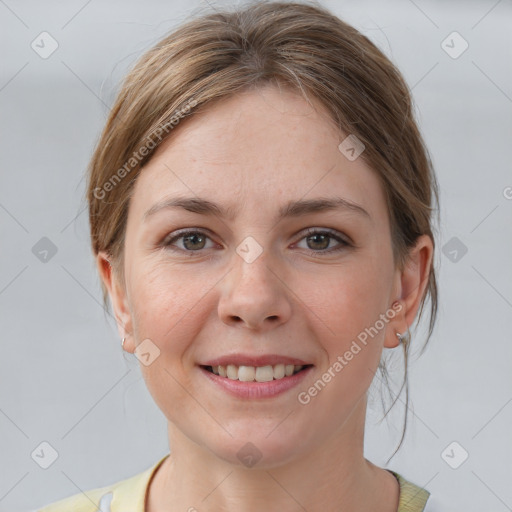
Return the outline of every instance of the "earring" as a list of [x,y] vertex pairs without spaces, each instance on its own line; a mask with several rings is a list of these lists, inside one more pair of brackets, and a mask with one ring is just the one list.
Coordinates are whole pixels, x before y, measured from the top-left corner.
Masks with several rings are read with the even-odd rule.
[[410,343],[411,339],[404,334],[396,333],[396,334],[399,339],[399,344],[406,344]]
[[126,339],[124,336],[121,343],[123,350],[124,348],[124,343]]

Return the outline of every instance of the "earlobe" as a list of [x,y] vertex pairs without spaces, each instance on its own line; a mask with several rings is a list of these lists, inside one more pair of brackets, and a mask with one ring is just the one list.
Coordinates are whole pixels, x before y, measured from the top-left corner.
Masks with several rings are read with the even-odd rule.
[[[398,346],[402,343],[404,338],[407,338],[408,331],[408,327],[405,321],[403,300],[396,300],[391,307],[393,321],[391,323],[387,328],[384,342],[384,348],[394,348]],[[391,317],[391,312],[387,314]]]
[[108,292],[110,298],[120,337],[126,339],[132,330],[130,310],[127,303],[125,291],[117,276],[109,255],[101,250],[96,257],[96,263],[100,277]]

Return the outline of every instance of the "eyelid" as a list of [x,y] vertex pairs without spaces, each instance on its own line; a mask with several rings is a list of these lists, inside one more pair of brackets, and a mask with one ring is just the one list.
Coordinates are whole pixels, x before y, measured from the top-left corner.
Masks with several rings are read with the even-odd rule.
[[301,239],[305,236],[317,234],[327,234],[331,236],[336,239],[338,239],[345,243],[349,245],[353,244],[349,236],[343,233],[331,228],[315,227],[310,227],[305,230],[303,235]]
[[[297,244],[309,236],[321,234],[327,235],[338,242],[338,246],[324,250],[302,249],[310,254],[315,255],[331,254],[340,251],[349,247],[355,247],[349,236],[330,228],[320,227],[310,227],[300,232],[300,238],[293,245]],[[189,234],[196,234],[203,235],[214,243],[216,243],[211,235],[211,231],[207,228],[189,227],[176,230],[164,237],[159,247],[175,252],[187,253],[191,255],[198,253],[204,252],[204,249],[195,250],[187,250],[173,247],[171,243]]]
[[303,231],[298,241],[293,244],[295,245],[299,243],[307,237],[320,234],[327,235],[338,242],[337,246],[328,249],[322,250],[302,249],[310,254],[316,256],[328,255],[339,252],[345,249],[354,247],[354,245],[348,236],[334,229],[317,227],[311,227]]
[[[167,234],[158,245],[162,247],[169,247],[172,241],[179,239],[184,236],[191,233],[196,234],[201,234],[213,241],[213,233],[209,229],[205,228],[193,227],[188,228],[184,228],[176,230],[171,233]],[[189,252],[195,252],[193,251],[186,251]]]

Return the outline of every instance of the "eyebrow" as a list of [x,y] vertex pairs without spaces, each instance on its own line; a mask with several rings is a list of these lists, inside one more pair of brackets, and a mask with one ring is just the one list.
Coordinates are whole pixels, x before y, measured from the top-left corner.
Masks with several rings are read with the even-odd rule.
[[[332,197],[330,198],[322,198],[303,200],[290,201],[279,209],[277,220],[281,220],[285,218],[296,217],[319,212],[338,210],[343,210],[356,213],[371,220],[370,214],[360,205],[340,197]],[[144,221],[158,212],[167,209],[181,208],[194,213],[218,216],[224,219],[233,220],[238,212],[238,210],[231,208],[225,209],[219,205],[203,198],[195,197],[178,197],[174,198],[168,198],[161,201],[152,206],[143,216]]]

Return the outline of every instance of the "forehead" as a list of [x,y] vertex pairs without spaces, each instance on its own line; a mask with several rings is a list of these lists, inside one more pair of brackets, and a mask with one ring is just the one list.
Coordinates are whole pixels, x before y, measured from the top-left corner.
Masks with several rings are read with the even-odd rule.
[[350,162],[337,146],[348,136],[337,129],[320,103],[315,101],[310,105],[296,92],[269,86],[224,99],[182,121],[182,125],[158,149],[138,177],[132,199],[134,210],[141,216],[153,205],[171,196],[197,196],[210,199],[238,213],[262,214],[262,208],[277,210],[283,204],[291,200],[338,196],[359,204],[365,208],[375,220],[387,218],[384,195],[375,172],[360,158]]

